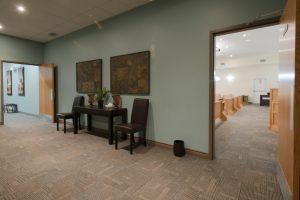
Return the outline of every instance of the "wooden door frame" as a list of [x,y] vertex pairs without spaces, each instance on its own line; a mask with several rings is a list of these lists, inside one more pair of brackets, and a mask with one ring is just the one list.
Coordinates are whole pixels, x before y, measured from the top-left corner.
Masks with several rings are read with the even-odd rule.
[[217,36],[229,34],[243,31],[256,29],[280,24],[280,17],[275,17],[273,18],[265,19],[252,22],[238,25],[221,29],[215,30],[210,32],[210,55],[209,53],[210,59],[209,64],[210,68],[209,69],[209,153],[209,157],[212,161],[215,157],[215,120],[214,116],[215,110],[214,111],[215,97],[215,85],[214,78],[215,66],[214,68],[215,62],[215,42],[214,38]]
[[[1,76],[2,81],[0,89],[0,94],[2,94],[1,99],[1,104],[0,106],[2,110],[4,105],[4,88],[3,71],[4,63],[16,64],[27,65],[32,65],[40,67],[44,64],[35,64],[23,62],[12,61],[4,60],[0,60],[1,74],[2,78]],[[56,114],[57,110],[57,104],[56,91],[57,87],[56,80],[56,68],[54,65],[54,115]],[[3,123],[1,122],[0,121],[0,125],[4,125],[5,121],[4,118],[4,114],[3,110],[1,115]],[[55,117],[53,117],[53,122],[55,122]]]

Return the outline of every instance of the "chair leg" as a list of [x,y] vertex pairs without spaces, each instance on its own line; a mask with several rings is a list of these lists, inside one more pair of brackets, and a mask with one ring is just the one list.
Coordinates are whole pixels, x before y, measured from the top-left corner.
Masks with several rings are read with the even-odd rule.
[[143,134],[143,138],[144,146],[146,147],[147,146],[146,141],[146,131],[144,129]]
[[78,117],[79,125],[79,130],[83,129],[81,127],[81,125],[80,116]]
[[56,120],[57,124],[57,131],[59,131],[59,120],[58,116]]
[[64,119],[64,133],[66,133],[66,119]]
[[117,151],[118,147],[118,132],[115,130],[114,134],[115,132],[115,148]]
[[132,133],[130,133],[130,154],[133,154],[133,148],[134,134]]

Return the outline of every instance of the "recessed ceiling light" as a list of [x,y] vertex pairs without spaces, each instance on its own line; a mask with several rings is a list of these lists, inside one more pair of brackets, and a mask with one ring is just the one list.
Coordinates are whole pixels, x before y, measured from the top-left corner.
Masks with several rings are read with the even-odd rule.
[[229,74],[230,75],[226,76],[226,78],[228,82],[232,82],[235,78],[233,75]]
[[219,41],[222,42],[223,40],[223,38],[220,38]]
[[17,10],[20,12],[25,12],[25,7],[20,5],[18,7],[17,5]]
[[0,29],[3,29],[3,27],[0,23]]
[[226,46],[227,50],[229,47],[227,44]]
[[230,57],[231,58],[234,56],[231,54]]
[[217,82],[221,81],[221,78],[219,76],[215,76],[215,81]]
[[247,34],[243,34],[243,37],[246,38],[247,36]]

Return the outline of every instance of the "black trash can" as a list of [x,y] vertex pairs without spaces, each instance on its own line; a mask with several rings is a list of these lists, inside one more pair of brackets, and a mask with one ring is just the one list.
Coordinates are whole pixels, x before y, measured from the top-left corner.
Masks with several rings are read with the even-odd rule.
[[175,140],[174,143],[173,149],[174,155],[178,157],[182,157],[184,156],[186,152],[185,153],[184,141],[180,140]]

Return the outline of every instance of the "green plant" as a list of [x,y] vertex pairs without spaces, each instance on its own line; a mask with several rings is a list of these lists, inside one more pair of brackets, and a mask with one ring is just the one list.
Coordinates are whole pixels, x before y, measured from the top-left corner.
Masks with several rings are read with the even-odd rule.
[[104,101],[108,96],[110,92],[110,91],[105,88],[97,88],[96,93],[96,95],[95,96],[97,101]]

